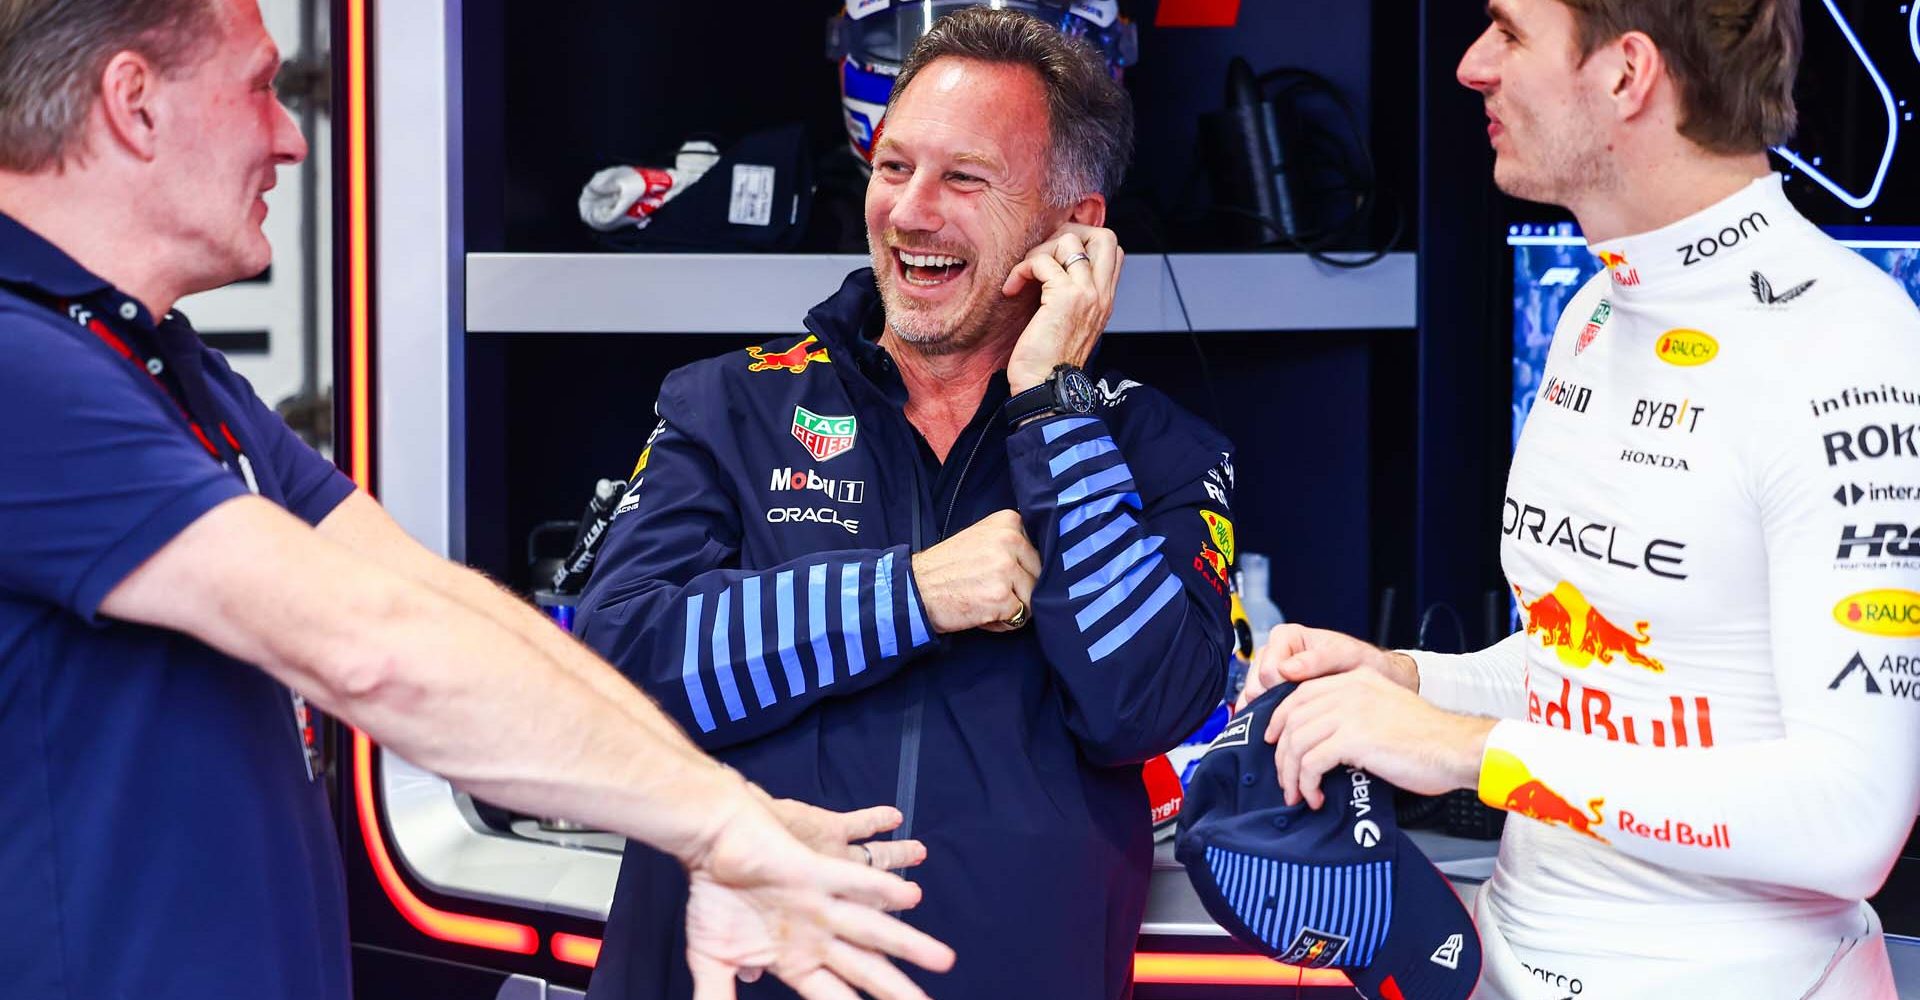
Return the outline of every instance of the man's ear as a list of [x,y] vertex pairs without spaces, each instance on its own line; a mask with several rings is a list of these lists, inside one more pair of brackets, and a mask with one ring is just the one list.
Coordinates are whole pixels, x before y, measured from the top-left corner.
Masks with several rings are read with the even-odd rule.
[[1074,205],[1069,214],[1068,221],[1078,224],[1095,227],[1105,226],[1107,206],[1104,195],[1094,193],[1084,197]]
[[1614,43],[1619,62],[1617,72],[1608,96],[1615,104],[1618,118],[1623,121],[1632,119],[1651,109],[1655,88],[1666,71],[1662,54],[1649,36],[1639,31],[1628,31]]
[[116,54],[109,60],[101,79],[99,109],[112,139],[141,161],[151,161],[156,154],[157,140],[156,86],[159,80],[157,69],[142,55],[127,49]]

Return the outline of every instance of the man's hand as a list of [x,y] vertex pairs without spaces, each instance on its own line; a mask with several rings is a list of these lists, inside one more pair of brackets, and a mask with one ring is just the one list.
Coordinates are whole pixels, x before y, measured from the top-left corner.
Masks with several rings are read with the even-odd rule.
[[1237,709],[1243,707],[1269,689],[1287,681],[1297,682],[1355,670],[1370,670],[1415,693],[1419,688],[1418,666],[1412,658],[1402,653],[1385,650],[1341,633],[1289,623],[1274,627],[1267,642],[1256,651]]
[[833,812],[793,799],[768,800],[770,808],[792,834],[813,850],[830,857],[840,857],[881,870],[896,870],[917,866],[927,858],[926,847],[918,840],[875,840],[869,839],[897,828],[903,820],[901,813],[891,806],[880,806],[844,813]]
[[934,632],[949,633],[980,627],[992,631],[1010,631],[1006,622],[1030,609],[1033,589],[1042,566],[1038,552],[1028,540],[1018,511],[1000,510],[911,558],[914,581]]
[[[1040,307],[1015,344],[1008,366],[1009,389],[1015,394],[1038,385],[1060,364],[1083,366],[1090,356],[1111,315],[1124,254],[1111,230],[1068,223],[1031,251],[1011,272],[1002,290],[1007,297],[1017,296],[1030,282],[1040,282]],[[1084,253],[1086,260],[1075,260]]]
[[1280,784],[1289,806],[1304,800],[1316,810],[1325,803],[1319,784],[1325,773],[1340,763],[1362,769],[1408,791],[1430,795],[1477,786],[1486,739],[1496,720],[1444,712],[1374,670],[1351,670],[1305,682],[1276,707],[1263,738],[1274,745]]
[[[885,958],[893,955],[939,973],[948,970],[955,959],[950,948],[880,911],[909,909],[920,900],[920,888],[884,871],[837,856],[864,830],[885,824],[877,809],[839,816],[820,810],[778,807],[782,817],[755,798],[745,800],[720,828],[713,843],[689,862],[690,890],[687,913],[688,957],[696,1000],[731,1000],[736,976],[749,982],[768,970],[808,1000],[855,1000],[855,988],[881,1000],[927,1000],[926,995]],[[845,834],[832,858],[806,846],[790,832],[786,816],[823,844]]]

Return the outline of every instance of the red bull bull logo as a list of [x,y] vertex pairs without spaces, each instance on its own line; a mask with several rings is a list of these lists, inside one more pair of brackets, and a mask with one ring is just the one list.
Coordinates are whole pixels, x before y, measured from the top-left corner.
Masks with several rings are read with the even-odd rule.
[[1193,561],[1194,571],[1201,573],[1204,578],[1218,594],[1225,594],[1228,580],[1229,564],[1223,555],[1203,545]]
[[1648,621],[1637,621],[1631,631],[1620,627],[1587,601],[1584,595],[1572,584],[1562,581],[1549,593],[1529,603],[1518,585],[1512,587],[1521,608],[1526,634],[1539,638],[1542,648],[1555,650],[1561,662],[1570,667],[1584,669],[1596,663],[1609,666],[1618,658],[1655,673],[1665,672],[1664,664],[1643,652],[1642,647],[1651,642]]
[[1615,284],[1626,287],[1638,286],[1641,281],[1637,271],[1630,263],[1625,255],[1610,251],[1597,251],[1596,254],[1608,270]]
[[794,374],[802,374],[810,363],[831,363],[826,346],[819,345],[815,336],[811,334],[787,349],[773,354],[766,353],[763,348],[756,346],[746,348],[747,353],[755,360],[748,368],[749,372],[784,371]]
[[1598,831],[1605,826],[1602,810],[1605,800],[1601,797],[1591,798],[1585,811],[1576,808],[1561,794],[1534,776],[1517,756],[1505,750],[1489,749],[1483,762],[1479,791],[1481,799],[1489,805],[1551,825],[1558,825],[1602,843],[1609,843]]

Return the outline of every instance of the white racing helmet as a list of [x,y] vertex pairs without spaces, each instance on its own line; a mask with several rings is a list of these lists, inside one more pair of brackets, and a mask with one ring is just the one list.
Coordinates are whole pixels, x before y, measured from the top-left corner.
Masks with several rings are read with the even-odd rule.
[[1033,15],[1070,36],[1084,38],[1105,56],[1109,71],[1119,80],[1124,68],[1136,62],[1138,53],[1135,25],[1120,16],[1118,0],[847,0],[842,12],[828,21],[828,55],[839,62],[844,122],[852,150],[867,163],[895,80],[911,48],[941,18],[962,9],[980,6],[1017,10]]

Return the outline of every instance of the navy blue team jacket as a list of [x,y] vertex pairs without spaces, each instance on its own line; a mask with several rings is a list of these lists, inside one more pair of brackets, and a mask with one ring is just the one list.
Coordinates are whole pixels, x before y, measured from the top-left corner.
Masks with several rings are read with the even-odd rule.
[[[1230,444],[1216,431],[1151,389],[1108,375],[1093,415],[1052,417],[1009,433],[999,411],[1008,391],[1002,374],[943,464],[902,414],[907,391],[877,338],[883,318],[871,271],[859,270],[806,318],[808,336],[696,363],[669,374],[660,391],[654,428],[580,603],[578,634],[657,700],[701,745],[774,794],[837,809],[895,803],[931,856],[907,876],[923,884],[925,901],[903,918],[957,948],[957,967],[944,977],[908,970],[934,997],[1113,998],[1127,996],[1151,864],[1150,816],[1139,764],[1179,743],[1221,699],[1232,640],[1224,571],[1232,554]],[[1009,633],[932,633],[911,573],[911,557],[997,510],[1017,508],[1044,563],[1028,627]],[[635,845],[626,852],[591,996],[598,1000],[691,996],[682,935],[686,877],[671,858]],[[743,997],[791,996],[769,977],[740,991]]]

